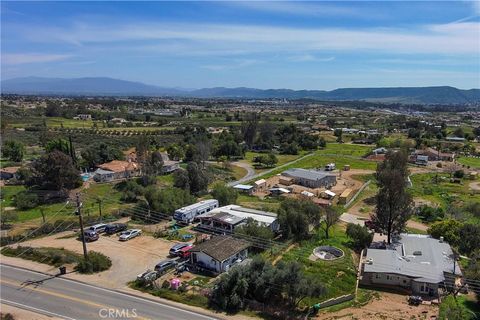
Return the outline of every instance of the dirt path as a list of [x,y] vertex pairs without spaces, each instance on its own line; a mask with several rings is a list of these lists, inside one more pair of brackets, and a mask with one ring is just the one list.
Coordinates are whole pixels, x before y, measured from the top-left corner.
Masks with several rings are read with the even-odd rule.
[[469,188],[472,190],[476,191],[480,191],[480,182],[472,182],[469,184]]
[[243,183],[260,177],[268,174],[278,169],[280,169],[297,162],[305,158],[313,155],[315,153],[310,153],[294,160],[281,165],[256,174],[253,168],[250,164],[242,162],[234,162],[233,165],[237,165],[247,169],[247,175],[240,179],[239,180],[228,183],[229,186],[234,186],[234,185]]
[[394,320],[417,319],[431,319],[431,317],[438,315],[438,307],[433,305],[410,306],[407,302],[407,297],[404,295],[391,293],[381,292],[378,298],[375,298],[363,307],[354,307],[343,309],[337,312],[324,312],[319,314],[316,319],[328,320],[339,319],[357,319],[380,320],[390,319]]
[[284,254],[288,252],[296,246],[297,245],[293,244],[289,246],[282,254],[275,258],[273,262],[271,263],[274,265],[279,261],[282,259],[283,255]]

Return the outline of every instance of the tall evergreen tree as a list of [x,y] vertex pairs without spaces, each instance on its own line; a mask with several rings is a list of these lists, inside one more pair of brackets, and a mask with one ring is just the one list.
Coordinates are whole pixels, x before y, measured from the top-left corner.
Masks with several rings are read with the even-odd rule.
[[373,221],[378,228],[387,235],[387,242],[391,243],[393,234],[398,233],[404,230],[406,224],[412,213],[412,198],[406,189],[407,179],[409,174],[407,166],[407,154],[402,151],[392,152],[388,152],[384,161],[378,165],[376,174],[379,191],[376,197],[376,209],[373,217]]

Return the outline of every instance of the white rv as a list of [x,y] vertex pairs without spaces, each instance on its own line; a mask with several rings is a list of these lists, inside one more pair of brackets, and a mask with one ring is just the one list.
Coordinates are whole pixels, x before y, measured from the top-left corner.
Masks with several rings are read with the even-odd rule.
[[174,214],[174,219],[180,222],[189,223],[193,222],[196,216],[211,211],[219,206],[218,200],[214,199],[208,199],[176,210]]

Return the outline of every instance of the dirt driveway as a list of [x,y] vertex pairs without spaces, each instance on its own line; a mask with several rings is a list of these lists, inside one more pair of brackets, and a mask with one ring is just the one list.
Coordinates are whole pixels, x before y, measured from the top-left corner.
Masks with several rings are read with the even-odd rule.
[[361,307],[354,307],[343,309],[337,312],[329,312],[319,313],[316,319],[328,320],[339,319],[358,319],[379,320],[392,319],[390,320],[423,319],[432,319],[432,317],[438,315],[438,307],[434,305],[430,305],[410,306],[406,301],[407,297],[404,295],[391,293],[381,292],[378,298],[375,298],[366,305]]
[[[154,238],[146,235],[142,235],[126,242],[119,242],[117,235],[109,236],[101,235],[98,241],[87,243],[87,249],[105,254],[112,260],[112,267],[107,271],[91,275],[84,275],[73,273],[69,276],[73,278],[111,288],[122,288],[126,286],[127,282],[135,280],[136,276],[148,269],[153,269],[156,264],[161,260],[167,258],[169,249],[174,243],[166,240]],[[74,237],[70,238],[59,239],[59,238],[73,234],[73,231],[66,231],[55,235],[23,242],[21,246],[44,247],[51,247],[64,248],[79,253],[83,253],[82,243]]]

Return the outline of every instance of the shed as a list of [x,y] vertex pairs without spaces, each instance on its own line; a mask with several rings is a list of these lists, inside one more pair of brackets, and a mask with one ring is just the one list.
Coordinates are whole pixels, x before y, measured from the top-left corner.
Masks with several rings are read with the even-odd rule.
[[254,190],[254,186],[250,185],[249,185],[238,184],[233,187],[234,189],[244,193],[251,194],[252,194]]
[[325,190],[323,193],[323,197],[329,199],[333,199],[336,195],[337,194],[329,190]]
[[265,179],[260,179],[256,181],[255,180],[254,185],[255,191],[261,191],[265,189],[267,185],[267,183]]
[[338,203],[341,204],[346,204],[351,198],[353,194],[353,190],[349,188],[348,188],[344,190],[339,197]]

